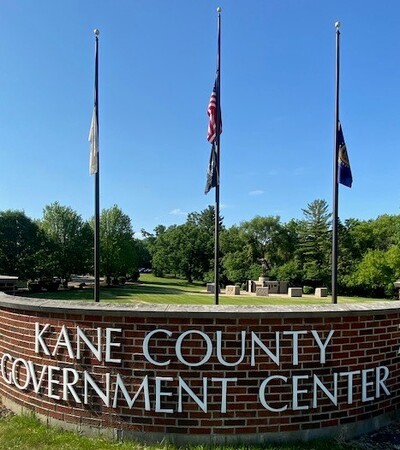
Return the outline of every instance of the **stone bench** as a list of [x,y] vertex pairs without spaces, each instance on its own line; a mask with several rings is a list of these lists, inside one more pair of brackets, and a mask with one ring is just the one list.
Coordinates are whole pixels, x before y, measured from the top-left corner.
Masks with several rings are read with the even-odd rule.
[[321,298],[323,297],[327,297],[328,293],[328,289],[325,287],[315,288],[315,297]]
[[288,296],[291,297],[302,297],[302,288],[300,287],[290,287],[288,290]]
[[227,285],[225,291],[226,295],[240,295],[240,288],[239,286],[231,285]]
[[[215,290],[214,292],[214,283],[207,283],[206,287],[207,289],[207,293],[214,294]],[[220,291],[221,290],[217,291],[220,292]]]
[[269,296],[269,288],[267,287],[257,287],[256,290],[256,296]]

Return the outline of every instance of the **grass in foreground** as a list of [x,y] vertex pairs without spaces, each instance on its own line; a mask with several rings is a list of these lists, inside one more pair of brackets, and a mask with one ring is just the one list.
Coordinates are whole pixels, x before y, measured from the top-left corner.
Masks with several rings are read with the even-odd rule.
[[[40,423],[33,415],[11,416],[0,419],[0,448],[3,450],[176,450],[179,448],[169,444],[151,446],[128,442],[113,442],[100,438],[87,438],[71,432],[63,431],[48,427]],[[179,447],[180,450],[250,450],[254,449],[265,450],[348,450],[352,448],[343,444],[343,445],[333,440],[323,440],[300,444],[267,445],[263,446],[212,446],[204,445]]]
[[[130,284],[123,286],[101,289],[100,298],[102,302],[125,303],[183,304],[210,305],[214,304],[214,296],[206,293],[204,285],[200,283],[189,284],[184,280],[172,278],[158,278],[151,274],[141,274],[140,283],[135,285]],[[323,298],[316,298],[312,296],[304,296],[300,298],[293,298],[273,296],[265,297],[259,297],[246,295],[230,296],[220,295],[220,305],[318,305],[331,304],[331,297]],[[93,289],[75,290],[35,294],[28,293],[28,297],[64,300],[93,301]],[[378,301],[383,299],[376,299],[356,297],[338,297],[338,303],[360,303]]]

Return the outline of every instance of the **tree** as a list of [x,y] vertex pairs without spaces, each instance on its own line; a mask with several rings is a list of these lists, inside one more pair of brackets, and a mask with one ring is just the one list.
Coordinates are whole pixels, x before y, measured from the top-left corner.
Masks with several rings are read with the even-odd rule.
[[176,225],[170,226],[168,229],[161,225],[155,228],[155,233],[147,237],[148,243],[152,257],[152,267],[155,275],[161,277],[168,273],[170,274],[177,275],[179,271],[177,265],[173,263],[172,259],[174,254],[174,248],[173,236]]
[[[221,233],[221,248],[223,255],[222,262],[222,266],[228,280],[233,283],[237,282],[242,283],[251,278],[251,269],[253,262],[251,253],[248,247],[248,241],[241,227],[233,226]],[[257,270],[261,266],[257,263]]]
[[136,253],[134,234],[129,216],[123,213],[121,209],[115,205],[108,209],[103,209],[100,219],[100,272],[106,276],[107,283],[110,284],[112,277],[124,276],[137,270],[138,264],[137,251]]
[[135,239],[135,251],[137,259],[137,268],[143,267],[144,268],[151,268],[151,255],[150,250],[148,244],[146,240],[143,240]]
[[[213,265],[214,259],[214,221],[215,213],[213,207],[209,207],[199,213],[195,212],[189,214],[186,223],[178,226],[174,225],[167,228],[160,226],[155,229],[155,234],[146,233],[146,237],[152,254],[152,265],[155,275],[162,276],[168,273],[172,275],[181,276],[186,278],[188,282],[193,282],[193,280],[205,280]],[[220,218],[221,231],[223,231],[222,218]]]
[[328,205],[326,201],[317,199],[307,205],[307,208],[303,209],[304,219],[300,221],[299,232],[299,249],[298,254],[303,265],[305,282],[315,285],[314,288],[317,284],[328,285],[330,278],[330,261],[331,247],[330,218],[331,214],[328,211]]
[[89,224],[83,220],[81,216],[70,207],[63,206],[56,202],[44,207],[43,217],[39,223],[41,228],[48,239],[48,244],[50,249],[46,266],[49,272],[60,277],[65,280],[64,284],[66,287],[72,273],[85,273],[89,270],[91,266],[93,239],[93,235]]
[[279,258],[277,250],[279,248],[282,241],[282,227],[280,223],[280,218],[276,216],[269,216],[265,217],[257,216],[249,221],[243,222],[240,226],[243,236],[247,243],[247,251],[252,263],[260,263],[260,274],[266,276],[268,272],[274,265],[278,263]]
[[7,210],[0,212],[0,273],[13,276],[18,276],[23,279],[34,278],[41,274],[41,253],[43,253],[45,246],[45,239],[37,224],[27,217],[24,212],[20,211]]

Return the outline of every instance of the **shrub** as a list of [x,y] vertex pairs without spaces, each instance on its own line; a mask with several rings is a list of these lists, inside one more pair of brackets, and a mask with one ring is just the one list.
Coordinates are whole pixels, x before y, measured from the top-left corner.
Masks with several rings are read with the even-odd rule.
[[41,290],[41,286],[38,282],[30,280],[27,283],[27,287],[30,292],[40,292]]
[[303,293],[306,294],[314,294],[315,291],[314,287],[310,286],[303,286]]
[[61,285],[61,280],[56,278],[54,279],[47,277],[45,278],[41,278],[39,281],[40,286],[45,289],[49,292],[54,292],[58,290],[60,283]]
[[131,276],[130,275],[130,280],[133,282],[137,282],[139,280],[140,274],[138,270],[134,272],[133,272]]
[[126,278],[124,276],[120,276],[118,279],[119,284],[121,285],[125,285],[126,281]]

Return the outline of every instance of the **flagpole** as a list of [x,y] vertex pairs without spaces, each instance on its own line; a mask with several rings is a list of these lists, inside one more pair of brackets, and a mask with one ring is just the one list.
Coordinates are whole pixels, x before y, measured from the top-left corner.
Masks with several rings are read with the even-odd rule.
[[340,64],[340,22],[335,22],[336,32],[336,77],[335,100],[335,122],[334,145],[333,176],[333,210],[332,233],[332,303],[337,305],[337,276],[338,254],[338,174],[338,168],[339,150],[338,135],[339,113],[339,86]]
[[217,50],[217,72],[216,83],[217,87],[216,92],[216,102],[217,106],[216,115],[216,165],[217,181],[215,189],[215,236],[214,259],[214,301],[215,305],[219,305],[219,236],[220,226],[219,222],[220,196],[220,128],[221,121],[220,114],[220,84],[221,76],[220,78],[221,48],[220,38],[221,28],[221,8],[217,7],[218,17],[218,27]]
[[[99,150],[97,150],[97,169],[95,175],[95,209],[94,232],[94,275],[95,279],[94,290],[94,298],[95,302],[100,302],[100,194],[100,182],[99,175],[100,171],[99,164]],[[98,107],[99,103],[98,92],[98,57],[99,29],[94,29],[95,39],[95,106],[94,104],[97,123],[97,140],[99,137],[99,120]]]

